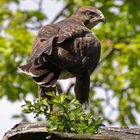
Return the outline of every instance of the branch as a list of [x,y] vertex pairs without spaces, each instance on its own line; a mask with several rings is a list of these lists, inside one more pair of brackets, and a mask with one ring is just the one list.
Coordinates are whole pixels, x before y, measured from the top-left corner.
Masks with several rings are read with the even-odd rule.
[[70,3],[68,3],[68,4],[64,6],[64,7],[55,17],[51,22],[52,23],[54,23],[58,18],[62,16],[64,11],[69,7]]
[[86,134],[81,134],[70,133],[58,132],[50,131],[48,132],[46,128],[47,123],[45,122],[38,122],[34,123],[23,123],[15,125],[12,129],[5,134],[2,140],[27,140],[31,139],[36,140],[47,140],[45,139],[51,140],[55,140],[57,139],[62,140],[66,139],[67,140],[104,140],[135,140],[140,140],[140,128],[136,128],[120,127],[121,128],[113,127],[102,127],[101,130],[100,134],[92,135],[91,133],[90,135]]
[[[41,11],[43,14],[42,10],[43,0],[39,0],[38,5],[38,11]],[[42,22],[41,21],[37,21],[39,22],[39,26],[42,27]]]
[[43,0],[39,0],[38,5],[38,10],[41,11],[42,11]]

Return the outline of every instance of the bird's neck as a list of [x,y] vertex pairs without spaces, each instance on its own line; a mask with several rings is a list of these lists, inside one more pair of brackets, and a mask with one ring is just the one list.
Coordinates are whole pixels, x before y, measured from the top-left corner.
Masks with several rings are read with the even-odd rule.
[[81,17],[76,15],[72,15],[70,18],[77,22],[78,22],[82,25],[86,25],[83,23],[85,22]]
[[88,21],[87,21],[83,18],[77,15],[72,15],[70,18],[76,21],[77,22],[78,22],[82,25],[87,27],[87,28],[91,29],[89,25],[88,27],[89,22],[88,24]]

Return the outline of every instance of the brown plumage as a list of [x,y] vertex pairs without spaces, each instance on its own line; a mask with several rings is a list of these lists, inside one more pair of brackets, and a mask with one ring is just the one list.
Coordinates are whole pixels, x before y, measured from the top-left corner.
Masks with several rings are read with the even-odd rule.
[[100,22],[104,21],[104,17],[100,10],[99,10],[94,7],[87,6],[82,7],[75,13],[69,18],[54,24],[50,24],[45,26],[41,28],[35,41],[33,45],[32,54],[31,52],[30,62],[26,65],[21,66],[20,69],[33,78],[40,87],[40,93],[42,97],[45,97],[45,92],[49,91],[53,88],[55,84],[58,79],[65,79],[73,77],[76,77],[75,90],[76,98],[82,104],[88,101],[89,96],[90,74],[96,67],[99,61],[100,55],[100,49],[101,47],[100,42],[96,36],[91,33],[90,29]]

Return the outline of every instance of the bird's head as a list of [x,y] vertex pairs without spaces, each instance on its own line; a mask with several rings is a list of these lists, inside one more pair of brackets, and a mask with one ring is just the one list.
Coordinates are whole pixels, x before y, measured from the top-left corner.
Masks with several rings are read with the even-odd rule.
[[105,18],[102,12],[98,9],[94,7],[90,6],[84,6],[80,8],[76,11],[72,17],[77,18],[75,19],[79,20],[84,23],[84,25],[90,29],[97,25],[97,24],[101,22],[105,22]]

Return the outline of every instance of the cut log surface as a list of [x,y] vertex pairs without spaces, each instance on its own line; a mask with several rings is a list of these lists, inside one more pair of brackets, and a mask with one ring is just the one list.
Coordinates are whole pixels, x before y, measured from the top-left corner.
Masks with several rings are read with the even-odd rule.
[[38,122],[36,123],[21,123],[16,125],[10,130],[5,134],[2,140],[140,140],[140,128],[136,128],[120,127],[102,127],[100,133],[95,135],[81,134],[68,133],[58,132],[48,132],[46,128],[46,124],[48,123],[42,122]]

